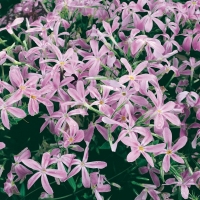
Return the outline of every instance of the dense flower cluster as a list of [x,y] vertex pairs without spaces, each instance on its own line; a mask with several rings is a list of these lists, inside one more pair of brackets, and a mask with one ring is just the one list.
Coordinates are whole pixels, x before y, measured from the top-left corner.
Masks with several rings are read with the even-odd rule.
[[[185,199],[192,198],[193,192],[198,194],[200,181],[200,157],[198,153],[187,152],[187,148],[194,152],[199,150],[200,124],[200,118],[199,71],[200,61],[198,57],[200,50],[200,0],[192,0],[185,3],[176,3],[170,0],[140,0],[127,3],[119,0],[106,1],[96,0],[92,1],[84,0],[55,0],[55,6],[51,12],[44,6],[43,0],[27,0],[20,4],[16,5],[13,12],[21,13],[17,18],[3,24],[0,30],[0,35],[7,31],[15,41],[14,45],[8,46],[0,51],[0,64],[2,70],[0,84],[0,119],[5,130],[13,126],[12,119],[22,119],[29,115],[41,115],[40,111],[45,114],[41,116],[45,121],[41,127],[40,132],[47,128],[49,132],[55,139],[42,154],[41,163],[28,146],[18,154],[13,157],[12,165],[4,184],[4,191],[9,197],[15,194],[21,195],[18,186],[25,181],[29,190],[37,180],[41,178],[41,185],[45,192],[41,194],[40,199],[53,198],[53,189],[49,182],[48,177],[54,177],[58,185],[67,181],[74,181],[73,177],[81,176],[81,183],[84,188],[91,188],[97,200],[103,200],[102,193],[111,191],[113,186],[120,187],[117,183],[111,183],[100,170],[111,167],[104,161],[89,161],[90,147],[100,133],[111,153],[123,150],[124,159],[134,168],[142,174],[150,174],[151,180],[144,183],[138,183],[136,179],[131,180],[132,187],[141,186],[133,199],[138,200],[146,200],[148,193],[154,200],[165,199],[177,199],[177,194]],[[35,18],[29,13],[38,6],[42,7],[37,12],[45,11],[42,16]],[[0,149],[4,149],[6,144],[0,142]],[[171,195],[166,191],[170,191],[171,185],[174,185]],[[195,134],[189,134],[189,130],[194,130]],[[76,25],[81,21],[85,26]],[[142,166],[137,163],[144,161]]]

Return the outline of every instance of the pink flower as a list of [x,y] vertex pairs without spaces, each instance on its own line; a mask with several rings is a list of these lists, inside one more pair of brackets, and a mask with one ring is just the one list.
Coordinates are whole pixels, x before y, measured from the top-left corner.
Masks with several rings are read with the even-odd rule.
[[161,192],[159,192],[155,190],[157,188],[155,187],[157,186],[148,184],[144,184],[142,185],[146,188],[142,190],[142,192],[133,200],[146,200],[147,196],[148,193],[153,199],[154,200],[160,200],[159,196],[157,195]]
[[139,90],[139,86],[138,81],[145,80],[143,79],[148,80],[154,79],[156,78],[152,75],[146,74],[138,75],[142,70],[146,68],[148,61],[145,61],[139,64],[133,72],[132,69],[132,68],[128,62],[125,58],[121,58],[120,62],[121,61],[123,63],[129,74],[130,75],[125,75],[121,77],[120,76],[119,83],[123,84],[127,82],[131,82],[129,83],[134,86],[134,89],[138,91]]
[[1,151],[4,147],[5,148],[6,145],[4,144],[6,143],[0,142],[0,149]]
[[25,18],[16,18],[12,23],[8,23],[6,27],[2,28],[0,28],[0,31],[7,30],[9,34],[13,34],[14,32],[13,31],[13,27],[14,27],[22,23],[24,19]]
[[18,155],[14,156],[15,163],[13,164],[12,165],[12,171],[16,173],[18,176],[17,181],[20,180],[22,180],[26,178],[26,175],[31,174],[33,173],[21,164],[19,163],[23,160],[21,159],[26,159],[30,158],[31,154],[29,149],[27,148],[25,148],[25,149],[21,151]]
[[109,184],[104,184],[105,180],[105,176],[104,175],[100,175],[99,172],[94,172],[90,174],[91,186],[91,188],[95,194],[96,199],[98,200],[102,200],[102,198],[100,194],[100,192],[107,192],[111,191],[111,188]]
[[5,183],[4,184],[4,190],[7,194],[10,198],[13,194],[19,195],[20,193],[16,185],[15,186],[14,177],[12,173],[13,172],[9,172],[7,175],[8,178],[7,179]]
[[86,146],[83,158],[83,160],[81,161],[77,159],[74,159],[73,163],[72,161],[72,165],[78,165],[75,168],[74,167],[70,173],[69,172],[68,179],[71,177],[72,177],[78,173],[80,171],[82,171],[82,182],[84,187],[89,188],[90,186],[90,179],[89,174],[86,168],[101,169],[105,168],[107,165],[107,163],[106,162],[96,161],[92,162],[88,162],[87,163],[88,159],[89,143],[87,141],[87,146]]
[[162,151],[166,145],[164,143],[162,144],[153,145],[147,146],[147,144],[148,144],[152,141],[152,137],[144,137],[141,142],[141,144],[138,140],[135,134],[136,133],[128,134],[131,136],[129,137],[124,137],[120,140],[126,145],[131,147],[131,152],[128,154],[127,159],[128,162],[133,162],[142,154],[150,165],[150,166],[154,167],[154,164],[152,159],[147,152],[151,152],[154,153]]
[[164,30],[165,26],[163,22],[156,18],[159,17],[163,16],[163,12],[160,10],[158,10],[156,11],[152,14],[151,12],[148,12],[148,15],[145,15],[143,18],[145,26],[145,28],[146,32],[150,32],[152,30],[153,26],[153,21],[157,24],[160,29],[160,30]]
[[150,110],[146,113],[146,117],[150,116],[151,119],[154,119],[154,124],[157,129],[162,129],[167,120],[169,120],[171,123],[177,125],[175,126],[180,126],[181,124],[180,120],[176,115],[171,112],[175,107],[175,103],[171,101],[168,101],[165,105],[163,102],[163,95],[160,89],[156,89],[157,93],[157,100],[154,94],[150,91],[148,91],[148,95],[152,101],[155,106],[154,108]]
[[160,152],[159,154],[167,154],[164,157],[162,165],[164,171],[167,172],[169,171],[170,167],[170,158],[171,158],[175,161],[182,164],[184,163],[184,161],[181,157],[174,153],[176,152],[180,149],[184,147],[187,142],[187,137],[185,136],[181,136],[183,137],[179,138],[177,142],[172,146],[172,134],[169,128],[165,127],[163,131],[163,135],[165,143],[167,144],[167,149]]
[[42,186],[47,193],[49,194],[53,194],[53,191],[48,181],[47,176],[48,175],[57,178],[61,179],[66,177],[66,172],[60,170],[52,169],[48,169],[47,167],[49,166],[50,158],[50,153],[47,153],[47,152],[43,154],[42,159],[41,165],[37,162],[31,159],[23,159],[22,161],[24,164],[30,168],[35,170],[38,171],[38,172],[33,175],[28,181],[28,185],[27,186],[29,190],[35,182],[41,177],[41,180]]
[[102,57],[109,51],[105,45],[102,46],[100,50],[98,50],[98,42],[95,40],[91,40],[90,43],[91,49],[92,47],[92,52],[94,55],[95,56],[89,55],[84,58],[84,60],[88,60],[88,63],[87,61],[86,65],[89,69],[90,67],[89,72],[89,76],[96,76],[99,72],[99,70],[101,62]]
[[23,110],[12,106],[12,104],[18,101],[20,99],[17,99],[15,94],[10,97],[10,98],[5,101],[7,102],[4,102],[0,97],[0,102],[1,118],[2,122],[4,126],[8,129],[10,129],[9,119],[8,117],[8,113],[18,118],[23,118],[27,115],[26,114]]

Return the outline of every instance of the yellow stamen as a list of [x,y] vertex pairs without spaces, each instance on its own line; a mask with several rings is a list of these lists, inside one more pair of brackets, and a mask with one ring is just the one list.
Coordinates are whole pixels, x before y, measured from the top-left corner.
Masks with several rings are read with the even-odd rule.
[[143,146],[139,146],[139,150],[142,151],[144,151],[144,147]]
[[129,78],[131,80],[135,80],[134,76],[130,75]]
[[126,121],[126,117],[124,116],[122,116],[121,119],[122,121]]
[[162,110],[158,109],[157,111],[159,114],[162,113]]
[[102,101],[101,99],[99,102],[100,105],[103,105],[104,103],[103,99]]
[[26,87],[22,85],[23,86],[18,87],[22,90],[25,90],[26,88]]
[[171,155],[172,154],[172,150],[167,150],[166,154],[169,155]]
[[31,95],[30,98],[32,98],[34,100],[38,99],[37,98],[35,95]]
[[73,137],[69,137],[68,141],[71,143],[75,140],[74,139]]

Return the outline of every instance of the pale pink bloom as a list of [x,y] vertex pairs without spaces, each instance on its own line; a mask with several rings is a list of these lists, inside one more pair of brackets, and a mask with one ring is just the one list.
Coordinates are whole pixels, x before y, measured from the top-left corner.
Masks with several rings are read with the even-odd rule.
[[193,70],[199,66],[200,66],[200,61],[197,61],[196,63],[196,59],[194,57],[190,57],[189,60],[190,61],[184,61],[182,62],[191,67],[191,70]]
[[170,101],[165,104],[163,102],[163,95],[161,90],[160,89],[156,89],[157,95],[157,100],[154,94],[150,91],[148,91],[148,95],[149,97],[152,101],[155,106],[146,113],[146,117],[150,116],[150,119],[154,119],[154,125],[157,129],[161,129],[163,128],[165,123],[166,123],[166,120],[170,121],[171,123],[177,126],[180,126],[181,124],[180,120],[176,115],[172,113],[175,107],[175,103],[171,101]]
[[152,141],[152,137],[144,137],[141,142],[141,144],[138,140],[135,134],[136,133],[132,133],[131,132],[130,137],[124,137],[120,140],[126,145],[131,147],[131,152],[128,154],[127,159],[128,162],[133,162],[138,159],[141,154],[142,154],[150,165],[150,166],[154,167],[153,159],[150,156],[147,152],[156,153],[157,153],[163,150],[166,145],[166,144],[163,143],[155,145],[151,145],[147,146],[147,144],[148,144]]
[[96,128],[99,133],[103,136],[105,140],[108,140],[108,130],[104,127],[98,124],[102,122],[102,117],[100,117],[100,118],[95,121],[96,122],[92,122],[87,126],[89,127],[85,130],[84,131],[84,140],[88,142],[90,142],[94,134],[95,128]]
[[63,72],[64,69],[67,68],[68,63],[69,65],[70,58],[73,54],[74,52],[72,48],[70,48],[64,53],[66,54],[62,54],[59,48],[53,44],[49,44],[49,46],[48,47],[56,54],[57,58],[58,59],[46,59],[40,62],[42,63],[51,62],[55,62],[56,64],[52,69],[51,75],[52,73],[52,75],[60,69],[60,72]]
[[14,91],[14,90],[13,86],[12,86],[6,82],[5,81],[1,81],[1,78],[0,81],[0,93],[2,93],[5,88],[7,90],[11,93],[15,92]]
[[42,89],[38,90],[37,90],[33,88],[28,90],[27,93],[28,98],[29,96],[28,111],[31,116],[32,116],[39,113],[39,103],[41,103],[45,105],[46,107],[50,107],[54,105],[53,104],[49,99],[42,97],[42,95],[48,93],[49,89],[48,85],[47,87],[43,87]]
[[160,174],[160,170],[157,169],[153,167],[150,167],[149,163],[147,166],[141,167],[140,166],[139,171],[142,175],[147,173],[148,171],[149,173],[149,174],[155,186],[156,185],[158,187],[160,186],[160,182],[159,178],[156,174],[156,173],[159,174]]
[[90,173],[91,187],[91,188],[94,193],[97,200],[102,200],[102,198],[100,194],[100,192],[107,192],[111,191],[111,188],[109,184],[104,184],[106,179],[105,180],[105,176],[104,175],[100,175],[99,172],[92,172],[94,173]]
[[178,34],[180,30],[179,25],[177,23],[171,22],[171,20],[170,19],[166,17],[165,19],[166,23],[165,28],[166,26],[165,31],[166,33],[166,29],[167,27],[173,32],[174,36],[178,35]]
[[177,142],[172,146],[172,134],[169,128],[165,127],[163,131],[164,142],[167,144],[167,149],[161,151],[156,155],[161,154],[167,154],[164,157],[162,165],[164,171],[167,172],[169,171],[170,167],[170,158],[171,158],[175,161],[182,164],[184,163],[184,160],[179,156],[174,152],[176,152],[180,149],[184,147],[187,142],[187,137],[185,136],[181,136],[183,137],[179,138]]
[[53,198],[54,197],[52,193],[52,195],[47,194],[49,193],[43,192],[42,192],[39,198],[40,199],[47,199],[45,198],[49,199],[47,198]]
[[1,150],[6,147],[5,143],[1,142],[0,143],[0,150]]
[[77,159],[74,159],[72,163],[72,165],[78,165],[72,169],[68,176],[68,180],[71,176],[72,177],[78,173],[80,171],[82,171],[82,182],[84,187],[89,188],[91,183],[90,184],[90,179],[89,174],[86,168],[98,169],[102,169],[106,167],[107,165],[107,163],[106,162],[98,161],[91,162],[87,162],[88,160],[89,143],[88,142],[84,152],[83,160],[81,161]]
[[16,173],[18,177],[16,181],[25,179],[26,177],[26,175],[32,174],[32,172],[21,164],[19,163],[23,160],[21,159],[27,159],[31,157],[31,154],[29,149],[28,148],[24,148],[26,149],[22,150],[19,154],[14,156],[15,163],[12,164],[12,171]]
[[[115,142],[111,147],[112,151],[114,151],[115,153],[118,144],[127,134],[131,135],[137,133],[141,134],[145,139],[146,140],[152,141],[153,139],[153,138],[149,130],[143,127],[135,127],[135,122],[132,117],[131,112],[130,106],[127,103],[125,106],[125,110],[127,114],[127,116],[125,115],[122,117],[125,118],[123,122],[121,122],[111,119],[107,117],[103,117],[102,120],[104,123],[117,125],[123,128],[121,132],[119,134],[118,138]],[[128,122],[128,123],[126,122],[127,120]],[[128,120],[127,118],[128,115]]]
[[10,197],[14,194],[19,195],[20,193],[16,185],[15,186],[14,177],[16,177],[12,174],[11,170],[7,175],[8,178],[7,179],[5,183],[4,184],[4,191],[6,192],[9,197]]
[[27,186],[29,190],[35,182],[41,177],[41,180],[42,186],[47,193],[49,194],[53,194],[53,191],[51,187],[47,178],[47,175],[57,178],[62,179],[66,177],[66,172],[59,170],[47,168],[49,166],[50,160],[50,153],[47,153],[47,152],[43,154],[42,158],[41,165],[37,162],[31,159],[23,159],[22,161],[25,165],[34,170],[39,171],[33,175],[28,181],[28,182]]
[[157,187],[154,185],[147,184],[143,184],[143,186],[146,188],[142,190],[142,192],[133,200],[146,200],[147,198],[148,193],[153,199],[154,200],[160,200],[160,197],[157,195],[161,193],[155,190]]
[[160,17],[163,16],[163,12],[160,10],[158,10],[153,13],[149,11],[148,10],[148,14],[143,17],[144,22],[145,26],[145,30],[146,32],[150,32],[152,30],[153,26],[153,22],[155,22],[160,29],[160,30],[164,30],[165,26],[163,22],[156,17]]
[[115,17],[113,21],[112,27],[111,28],[110,24],[105,21],[103,21],[103,26],[106,31],[108,35],[108,37],[112,37],[112,33],[117,29],[119,28],[119,24],[118,20],[119,22],[119,17]]
[[178,103],[181,103],[185,98],[186,100],[186,101],[188,105],[189,106],[194,107],[197,103],[199,99],[199,95],[195,92],[191,92],[186,91],[179,93],[176,98]]
[[76,88],[77,89],[69,88],[68,91],[69,95],[76,101],[74,102],[66,102],[67,105],[73,105],[71,106],[80,105],[84,105],[86,102],[86,96],[87,96],[89,92],[86,88],[86,91],[84,87],[83,81],[77,81]]
[[78,132],[78,127],[79,127],[77,122],[73,119],[72,118],[71,116],[77,115],[81,115],[83,116],[87,115],[87,114],[86,110],[82,109],[74,109],[68,112],[69,106],[66,105],[62,106],[60,110],[55,112],[52,114],[51,115],[52,118],[58,118],[58,120],[56,124],[55,129],[56,134],[58,134],[60,129],[68,124],[70,132],[75,133],[77,130]]
[[0,102],[1,118],[2,122],[4,126],[8,129],[10,129],[9,119],[8,117],[8,113],[18,118],[23,118],[27,115],[26,114],[23,110],[12,106],[15,102],[19,101],[19,100],[15,94],[13,95],[8,99],[4,102],[0,97]]
[[181,194],[184,199],[188,199],[189,195],[189,189],[187,189],[191,187],[191,185],[196,185],[195,181],[196,175],[195,173],[191,176],[188,170],[184,171],[186,172],[181,173],[181,177],[182,176],[180,180],[176,181],[175,178],[171,178],[166,180],[166,185],[169,185],[176,184],[173,189],[172,192],[174,192],[175,187],[180,186],[181,188]]
[[81,142],[84,138],[84,134],[83,130],[78,130],[72,129],[72,131],[67,131],[69,132],[64,131],[61,129],[58,130],[62,133],[63,133],[63,138],[64,144],[62,145],[66,148],[70,145]]
[[5,64],[6,58],[7,60],[7,55],[5,51],[0,51],[0,64],[1,66],[4,62]]
[[156,57],[157,54],[163,54],[165,50],[163,46],[161,45],[160,41],[154,38],[149,38],[145,35],[138,35],[140,36],[136,36],[134,41],[132,43],[131,48],[131,52],[133,55],[133,56],[140,51],[141,51],[141,49],[145,48],[146,51],[148,51],[148,47],[153,49],[154,50],[153,55]]
[[54,153],[53,154],[53,150],[51,154],[54,156],[50,159],[49,165],[56,163],[57,165],[57,167],[59,171],[63,171],[66,175],[61,180],[60,178],[61,182],[65,182],[67,178],[67,173],[64,166],[65,164],[68,168],[68,172],[71,167],[71,164],[73,160],[75,157],[75,155],[73,154],[66,154],[62,155],[61,156],[60,151],[58,148],[58,152]]
[[121,77],[120,76],[119,83],[123,84],[127,82],[131,82],[129,83],[134,86],[134,89],[138,91],[139,90],[139,86],[138,81],[145,80],[149,80],[157,78],[152,75],[147,74],[137,75],[146,68],[148,61],[145,61],[141,63],[136,67],[134,71],[132,71],[132,68],[128,62],[125,58],[121,58],[120,62],[121,61],[123,63],[129,74],[130,75],[125,75]]
[[98,50],[98,46],[99,46],[97,41],[95,40],[91,40],[90,43],[91,49],[92,47],[92,53],[95,55],[91,56],[93,55],[89,55],[85,57],[84,56],[84,60],[88,60],[88,62],[86,64],[87,68],[89,68],[89,76],[95,76],[99,73],[100,69],[101,61],[102,63],[101,58],[102,60],[103,56],[105,56],[108,51],[109,51],[105,45],[102,46],[100,50]]
[[7,30],[9,34],[13,34],[14,32],[13,33],[13,28],[22,23],[24,19],[25,18],[16,18],[12,23],[8,23],[6,27],[2,28],[0,28],[0,32],[4,30]]

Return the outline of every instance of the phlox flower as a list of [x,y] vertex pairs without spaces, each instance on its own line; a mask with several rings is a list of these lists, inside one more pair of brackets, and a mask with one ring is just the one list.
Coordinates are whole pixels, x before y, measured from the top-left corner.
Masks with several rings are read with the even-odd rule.
[[104,184],[105,180],[105,176],[104,175],[100,175],[99,172],[92,172],[94,173],[90,173],[91,187],[91,188],[93,191],[97,200],[102,200],[102,198],[100,194],[100,192],[107,192],[111,191],[111,188],[109,184]]
[[175,179],[176,178],[170,178],[166,180],[166,185],[170,185],[175,184],[174,188],[173,189],[174,192],[175,187],[180,186],[181,188],[181,194],[184,199],[188,199],[189,193],[189,189],[187,189],[191,187],[191,185],[196,185],[195,180],[196,176],[195,172],[192,176],[190,175],[188,170],[185,171],[181,173],[181,178],[179,178],[177,182]]
[[88,60],[88,63],[87,61],[86,65],[89,69],[89,76],[95,76],[99,73],[101,62],[101,58],[109,51],[105,45],[102,46],[100,50],[98,50],[98,42],[95,40],[91,40],[90,43],[91,49],[92,47],[92,52],[94,55],[95,56],[89,55],[85,57],[84,56],[84,60]]
[[23,164],[24,164],[30,168],[34,170],[39,171],[33,175],[28,181],[28,182],[27,186],[29,190],[35,182],[41,177],[41,180],[42,186],[47,193],[49,194],[53,194],[53,191],[48,181],[47,176],[48,175],[57,178],[62,179],[66,177],[66,172],[65,172],[61,170],[52,169],[46,168],[49,166],[50,160],[50,153],[47,153],[47,152],[43,154],[42,158],[41,165],[37,162],[31,159],[24,159],[22,160]]
[[176,152],[180,149],[184,147],[187,142],[187,137],[185,136],[181,136],[183,137],[179,138],[177,142],[172,146],[172,134],[169,128],[165,127],[163,131],[164,142],[167,144],[167,149],[160,151],[157,155],[161,154],[165,154],[162,165],[163,170],[166,172],[168,172],[170,168],[170,158],[171,158],[175,161],[182,164],[184,163],[184,160],[179,156],[174,152]]
[[8,129],[10,129],[9,119],[8,117],[8,113],[18,118],[23,118],[27,115],[26,114],[23,110],[12,106],[15,102],[19,101],[19,100],[15,94],[13,95],[8,99],[4,102],[3,99],[0,98],[0,102],[1,118],[2,122],[4,126]]
[[24,18],[16,18],[12,23],[8,23],[6,27],[2,28],[0,28],[0,32],[4,30],[8,30],[6,31],[10,34],[14,34],[13,29],[15,27],[20,24],[24,21]]
[[12,164],[12,172],[15,172],[16,173],[18,177],[16,181],[25,179],[26,175],[31,174],[32,174],[32,172],[21,164],[20,164],[22,161],[22,159],[29,159],[31,156],[30,150],[27,148],[26,148],[19,153],[19,154],[14,156],[15,163]]
[[171,123],[177,125],[175,126],[180,126],[181,124],[180,119],[174,114],[172,112],[175,107],[175,103],[171,101],[170,101],[165,104],[163,102],[163,95],[161,90],[160,89],[156,89],[157,95],[157,100],[154,94],[150,91],[148,91],[148,95],[152,101],[155,106],[146,113],[146,117],[150,116],[151,119],[154,119],[154,126],[158,129],[162,129],[167,120],[169,120]]
[[19,195],[20,193],[16,185],[15,186],[14,177],[16,177],[12,174],[11,170],[7,175],[7,179],[5,183],[4,184],[4,190],[10,198],[13,194]]
[[147,198],[148,193],[154,200],[160,200],[159,196],[157,195],[161,192],[159,192],[154,189],[158,188],[154,185],[147,184],[143,184],[144,188],[145,187],[142,191],[134,200],[146,200]]
[[132,68],[128,62],[125,58],[121,58],[120,62],[121,61],[123,63],[129,74],[130,75],[125,75],[121,77],[120,76],[119,83],[123,84],[127,82],[130,82],[138,92],[139,88],[139,86],[138,81],[145,80],[143,79],[148,80],[154,79],[156,78],[152,75],[146,74],[138,75],[142,70],[146,68],[148,61],[145,61],[141,63],[136,67],[134,71],[133,72]]
[[68,180],[71,176],[72,177],[78,173],[80,171],[82,171],[82,182],[84,187],[89,188],[91,183],[90,180],[89,174],[86,168],[101,169],[105,168],[107,165],[107,163],[105,162],[99,161],[87,162],[88,160],[88,158],[89,144],[87,141],[87,145],[84,152],[83,160],[81,161],[77,159],[74,159],[72,163],[70,164],[74,165],[78,165],[72,169],[68,176]]
[[136,133],[132,133],[131,132],[130,137],[123,137],[121,140],[124,144],[131,147],[131,152],[128,154],[127,159],[128,162],[133,162],[142,154],[150,165],[150,166],[154,167],[153,159],[151,158],[147,152],[156,153],[162,151],[166,145],[166,144],[163,143],[155,145],[151,145],[147,146],[147,144],[148,144],[152,141],[152,137],[144,137],[141,142],[141,144],[138,140],[135,134]]

